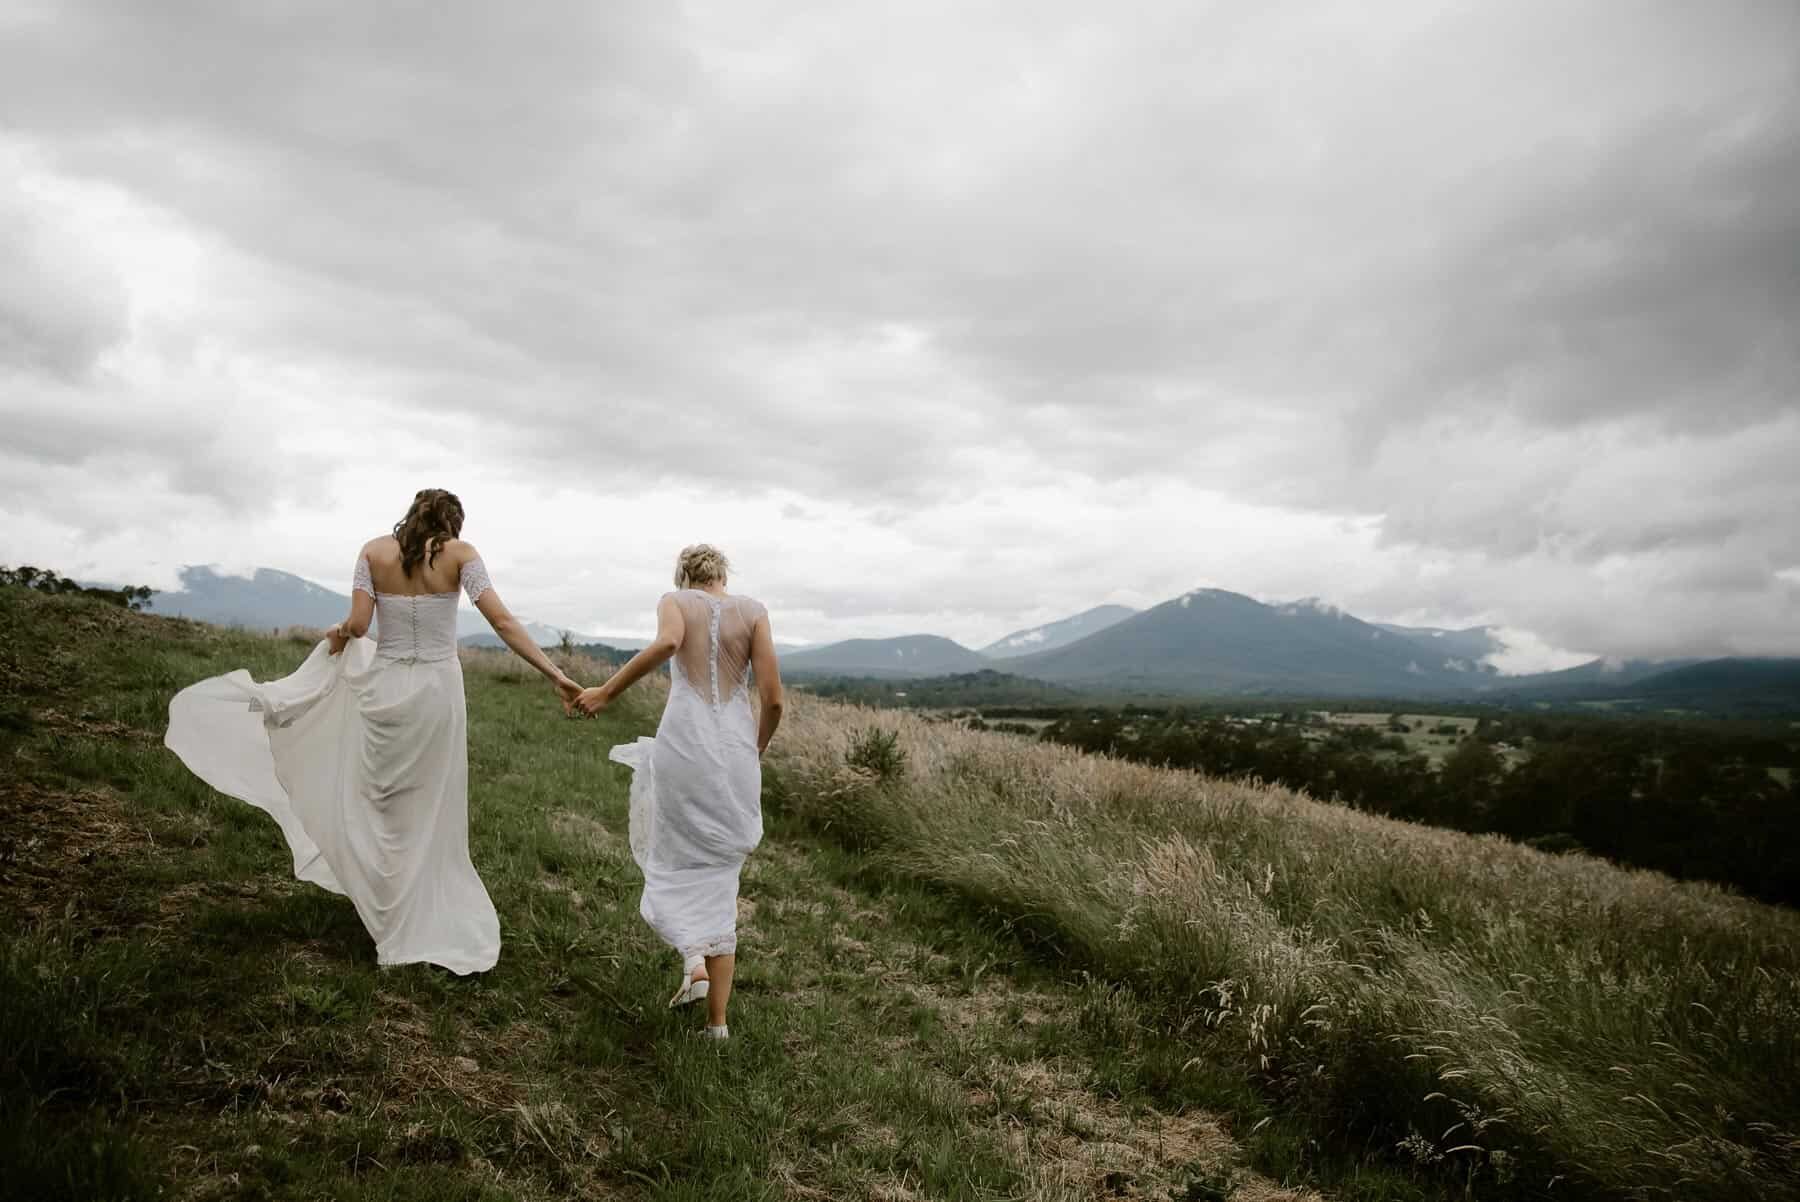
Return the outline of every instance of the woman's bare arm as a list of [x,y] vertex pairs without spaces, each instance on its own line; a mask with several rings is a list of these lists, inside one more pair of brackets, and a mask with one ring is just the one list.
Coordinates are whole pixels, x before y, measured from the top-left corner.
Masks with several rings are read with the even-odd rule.
[[631,659],[602,685],[582,690],[574,705],[588,715],[597,714],[632,685],[670,659],[680,646],[685,633],[685,620],[673,596],[664,596],[657,606],[658,631],[652,642]]
[[768,748],[780,723],[783,709],[784,694],[779,671],[779,660],[775,649],[769,617],[764,613],[753,626],[750,653],[752,671],[757,684],[759,699],[759,724],[757,745],[760,756]]
[[580,687],[549,659],[524,627],[510,611],[493,588],[488,587],[475,603],[477,609],[508,648],[535,668],[556,686],[566,705],[579,693]]
[[[354,586],[350,596],[351,606],[349,615],[325,632],[330,645],[329,651],[331,655],[339,654],[351,638],[359,638],[365,635],[374,616],[375,604],[373,596],[359,588]],[[362,554],[366,555],[366,545]]]
[[[580,686],[548,658],[523,625],[510,611],[491,584],[487,583],[473,604],[507,647],[546,677],[554,686],[566,710],[580,691]],[[459,581],[463,567],[480,558],[473,545],[458,541],[453,545],[457,548]]]

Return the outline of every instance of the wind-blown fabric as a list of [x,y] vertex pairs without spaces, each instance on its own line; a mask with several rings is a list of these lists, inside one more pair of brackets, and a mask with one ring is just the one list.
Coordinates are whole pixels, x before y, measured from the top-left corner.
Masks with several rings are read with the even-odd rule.
[[[377,594],[361,562],[353,586],[373,595],[377,606],[378,640],[354,639],[335,657],[321,641],[297,671],[281,679],[258,684],[244,669],[199,682],[172,698],[166,743],[199,778],[222,792],[265,810],[277,821],[292,853],[296,877],[349,897],[373,940],[381,965],[430,962],[460,974],[483,971],[497,963],[500,941],[497,913],[468,855],[466,701],[454,634],[458,593],[417,595]],[[475,597],[489,585],[478,559],[463,568],[462,585]]]
[[736,902],[743,863],[762,838],[760,759],[756,748],[757,722],[749,701],[751,633],[765,608],[750,598],[717,597],[697,589],[672,594],[686,621],[683,642],[672,660],[670,695],[655,736],[611,748],[610,759],[631,767],[629,843],[645,880],[639,913],[661,938],[684,956],[732,954],[736,949]]

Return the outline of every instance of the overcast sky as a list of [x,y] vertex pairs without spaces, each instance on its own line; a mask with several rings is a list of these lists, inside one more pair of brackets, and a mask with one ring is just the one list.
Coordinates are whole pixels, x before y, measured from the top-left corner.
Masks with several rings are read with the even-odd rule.
[[1370,619],[1507,626],[1524,668],[1586,654],[1800,653],[1800,14],[1792,0],[1486,0],[1482,3],[904,3],[228,4],[11,0],[0,21],[0,561],[167,586],[182,563],[280,567],[346,590],[357,545],[395,522],[417,487],[455,489],[501,593],[519,613],[590,632],[642,632],[681,543],[717,541],[790,639],[939,632],[973,644],[1107,600],[1144,606],[1202,584],[1277,600],[1315,594]]

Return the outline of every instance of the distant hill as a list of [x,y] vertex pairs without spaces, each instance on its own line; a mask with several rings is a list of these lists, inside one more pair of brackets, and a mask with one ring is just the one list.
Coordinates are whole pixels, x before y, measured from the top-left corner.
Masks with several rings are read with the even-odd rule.
[[1727,657],[1708,660],[1630,661],[1610,666],[1594,663],[1534,678],[1514,678],[1499,690],[1511,700],[1533,700],[1558,704],[1603,704],[1613,708],[1642,710],[1657,709],[1695,710],[1716,714],[1800,713],[1800,658]]
[[1497,678],[1484,684],[1483,691],[1511,693],[1553,699],[1563,696],[1596,696],[1618,693],[1651,676],[1700,662],[1694,659],[1655,660],[1649,659],[1595,660],[1557,671]]
[[249,577],[222,574],[207,566],[188,566],[180,569],[181,590],[153,594],[149,612],[167,616],[180,616],[222,625],[268,630],[291,626],[326,627],[345,617],[350,606],[347,594],[334,592],[292,574],[262,567]]
[[1018,674],[1051,681],[1158,692],[1403,696],[1463,692],[1479,674],[1458,656],[1439,656],[1416,640],[1377,628],[1333,607],[1311,600],[1276,607],[1222,589],[1198,589],[1117,623],[1065,647],[1014,659],[1007,666]]
[[1717,711],[1725,709],[1800,712],[1800,658],[1743,658],[1731,657],[1692,663],[1662,671],[1635,683],[1631,692],[1656,704]]
[[1485,662],[1486,657],[1506,651],[1506,644],[1495,636],[1491,627],[1480,626],[1457,629],[1426,627],[1409,627],[1385,623],[1371,623],[1379,630],[1418,642],[1434,655],[1461,660],[1470,665],[1471,671],[1497,674],[1497,670]]
[[[262,567],[247,577],[223,574],[208,566],[197,565],[180,568],[181,590],[152,594],[149,611],[159,615],[187,617],[216,624],[254,629],[275,629],[293,626],[319,628],[331,625],[347,615],[350,603],[349,595],[322,587],[294,574]],[[458,612],[458,629],[466,645],[501,646],[482,617],[466,605]],[[526,620],[526,629],[542,645],[553,645],[560,641],[562,629]],[[601,638],[578,632],[571,633],[576,643],[603,643],[617,647],[642,647],[643,640]]]
[[1085,695],[1066,687],[1003,673],[990,668],[976,672],[917,678],[825,677],[804,676],[796,686],[818,696],[860,704],[922,708],[1050,707],[1058,710],[1084,702]]
[[1043,625],[1014,632],[981,649],[982,654],[994,659],[1007,659],[1062,647],[1106,628],[1134,615],[1138,611],[1123,605],[1101,605],[1064,619]]
[[933,635],[916,635],[882,639],[852,639],[813,649],[784,652],[781,656],[781,672],[791,675],[897,677],[938,676],[979,671],[992,665],[983,656],[946,638]]

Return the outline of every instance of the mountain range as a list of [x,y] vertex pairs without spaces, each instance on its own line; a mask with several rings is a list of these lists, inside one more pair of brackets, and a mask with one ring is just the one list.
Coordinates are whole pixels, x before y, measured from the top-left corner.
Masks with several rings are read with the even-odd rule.
[[1454,631],[1372,625],[1314,598],[1277,606],[1220,589],[1197,589],[1140,613],[1121,606],[1101,607],[1049,625],[1014,633],[978,653],[936,636],[853,640],[783,656],[783,671],[795,676],[928,677],[999,667],[1013,675],[1060,684],[1136,693],[1270,693],[1407,696],[1465,693],[1499,674],[1481,658],[1503,648],[1485,627]]
[[1008,636],[978,653],[936,636],[854,640],[784,655],[783,671],[799,679],[862,676],[880,679],[918,679],[968,673],[981,663],[1017,678],[1110,694],[1292,696],[1592,704],[1612,707],[1746,713],[1800,712],[1800,659],[1595,660],[1569,669],[1504,677],[1489,659],[1507,648],[1492,627],[1445,628],[1369,623],[1315,598],[1271,605],[1222,589],[1197,589],[1140,613],[1112,605]]
[[1217,589],[1196,589],[1067,645],[1019,658],[1006,665],[1016,674],[1057,683],[1101,686],[1116,690],[1168,693],[1202,690],[1215,693],[1264,692],[1400,695],[1462,692],[1494,670],[1462,655],[1444,654],[1436,637],[1379,628],[1314,599],[1272,606],[1240,594]]
[[1101,605],[1064,619],[1040,626],[1016,631],[980,649],[980,653],[992,659],[1010,659],[1065,646],[1133,616],[1139,611],[1120,605]]
[[[326,627],[347,616],[350,598],[289,573],[260,567],[247,577],[225,574],[207,566],[186,566],[179,570],[180,590],[153,593],[149,612],[247,628]],[[480,614],[465,608],[458,612],[458,631],[464,644],[480,646],[502,646]],[[644,646],[644,639],[600,636],[570,631],[575,643],[602,643],[615,648],[634,649]],[[525,620],[526,630],[543,646],[560,642],[563,629]]]
[[[815,647],[779,645],[784,673],[797,678],[852,677],[898,680],[998,671],[1066,687],[1158,695],[1260,695],[1538,699],[1575,703],[1641,697],[1645,704],[1714,708],[1740,700],[1753,708],[1800,707],[1800,659],[1596,660],[1563,671],[1503,677],[1488,659],[1506,647],[1489,626],[1454,629],[1370,623],[1315,598],[1271,605],[1227,590],[1202,588],[1141,611],[1107,604],[1040,626],[1016,631],[976,651],[928,632],[893,638],[858,638]],[[250,627],[324,626],[347,613],[348,597],[288,573],[264,568],[242,578],[197,565],[181,569],[181,590],[153,594],[151,612]],[[458,618],[466,645],[499,645],[478,614],[465,609]],[[634,651],[644,639],[570,632],[575,642]],[[559,642],[563,630],[528,620],[527,629],[543,645]]]

